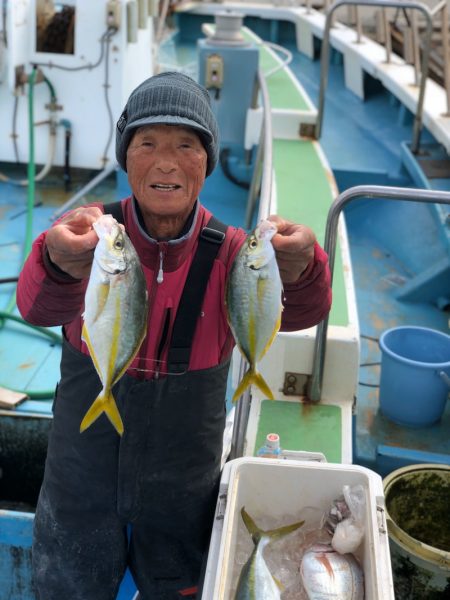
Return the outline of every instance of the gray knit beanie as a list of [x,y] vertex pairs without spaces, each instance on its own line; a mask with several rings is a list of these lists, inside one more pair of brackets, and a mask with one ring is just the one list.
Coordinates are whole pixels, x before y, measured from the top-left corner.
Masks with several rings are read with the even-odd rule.
[[127,149],[136,129],[142,126],[153,124],[168,124],[189,126],[197,131],[208,156],[206,176],[210,175],[217,163],[219,150],[218,127],[216,119],[212,111],[210,98],[207,90],[185,74],[177,72],[165,72],[149,78],[139,85],[131,94],[116,126],[116,158],[122,169],[126,171],[126,159]]

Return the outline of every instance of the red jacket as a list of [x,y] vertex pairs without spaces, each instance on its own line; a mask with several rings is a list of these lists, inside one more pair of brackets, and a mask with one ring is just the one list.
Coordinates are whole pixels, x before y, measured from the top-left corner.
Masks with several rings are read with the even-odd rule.
[[[157,370],[164,374],[164,364],[175,316],[187,274],[196,249],[199,234],[212,214],[198,202],[194,219],[189,232],[183,237],[167,242],[158,242],[148,236],[140,224],[132,198],[126,198],[122,203],[125,228],[140,258],[147,282],[149,299],[149,313],[148,334],[136,358],[129,369],[130,375],[152,377]],[[23,318],[33,324],[44,326],[63,325],[67,339],[77,349],[88,355],[88,349],[81,340],[82,317],[87,280],[77,280],[54,269],[46,256],[45,231],[35,241],[31,252],[22,270],[17,287],[17,305]],[[233,261],[246,236],[245,230],[230,226],[213,267],[207,287],[201,314],[195,330],[189,369],[194,370],[207,368],[217,365],[230,355],[234,342],[227,321],[224,299],[226,279]],[[291,331],[310,327],[320,322],[327,314],[331,305],[330,277],[326,253],[316,243],[314,260],[296,283],[284,285],[284,309],[282,319],[282,330]],[[169,327],[162,350],[160,346],[164,325],[168,319]],[[160,284],[156,279],[162,263],[163,280]]]

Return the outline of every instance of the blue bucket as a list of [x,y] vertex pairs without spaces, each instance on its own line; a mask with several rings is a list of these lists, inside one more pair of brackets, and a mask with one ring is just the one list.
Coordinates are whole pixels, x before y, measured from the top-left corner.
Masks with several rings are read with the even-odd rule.
[[450,387],[450,336],[435,330],[421,327],[405,326],[388,329],[380,336],[381,360],[381,370],[379,394],[380,411],[388,418],[398,424],[413,427],[422,427],[431,425],[439,421],[443,414]]

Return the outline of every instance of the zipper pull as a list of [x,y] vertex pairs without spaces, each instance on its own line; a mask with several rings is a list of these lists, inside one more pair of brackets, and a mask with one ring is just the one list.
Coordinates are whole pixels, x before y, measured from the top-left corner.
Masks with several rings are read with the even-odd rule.
[[158,273],[157,278],[157,283],[159,284],[163,282],[163,252],[161,249],[159,254],[160,258],[160,264]]

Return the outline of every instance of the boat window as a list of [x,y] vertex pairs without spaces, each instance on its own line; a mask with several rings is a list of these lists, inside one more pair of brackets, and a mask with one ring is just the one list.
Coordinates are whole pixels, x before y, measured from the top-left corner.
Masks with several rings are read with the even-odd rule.
[[42,52],[64,54],[74,54],[74,36],[76,9],[76,0],[67,0],[64,2],[57,2],[53,0],[36,0],[36,52]]

